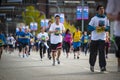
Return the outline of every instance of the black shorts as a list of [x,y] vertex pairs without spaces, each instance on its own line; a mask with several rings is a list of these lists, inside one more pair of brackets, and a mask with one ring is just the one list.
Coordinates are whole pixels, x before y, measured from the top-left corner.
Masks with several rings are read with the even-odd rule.
[[22,47],[24,48],[30,44],[27,43],[22,43]]
[[8,48],[13,48],[13,45],[9,45],[11,44],[7,45],[10,47]]
[[51,50],[53,51],[57,51],[57,50],[62,48],[62,43],[57,43],[59,44],[51,44]]
[[2,44],[0,47],[3,47]]
[[120,37],[115,37],[115,41],[118,48],[118,50],[116,50],[116,57],[119,58],[120,58]]
[[76,49],[75,47],[73,51],[75,51],[73,52],[80,51],[80,47],[77,47]]
[[21,47],[23,48],[30,44],[26,43],[18,42],[20,48]]

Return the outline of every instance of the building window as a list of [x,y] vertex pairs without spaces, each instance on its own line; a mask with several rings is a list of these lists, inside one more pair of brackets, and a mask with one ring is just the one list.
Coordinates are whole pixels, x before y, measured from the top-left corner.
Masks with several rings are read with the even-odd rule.
[[90,8],[89,11],[89,12],[94,14],[95,12],[96,14],[96,10],[94,8]]
[[1,3],[6,3],[8,1],[6,0],[1,0]]
[[49,11],[51,12],[49,13],[56,13],[57,12],[57,8],[53,8],[51,7]]
[[70,8],[65,8],[65,12],[68,13],[72,13],[72,9]]
[[22,2],[25,4],[30,3],[37,3],[37,0],[23,0]]

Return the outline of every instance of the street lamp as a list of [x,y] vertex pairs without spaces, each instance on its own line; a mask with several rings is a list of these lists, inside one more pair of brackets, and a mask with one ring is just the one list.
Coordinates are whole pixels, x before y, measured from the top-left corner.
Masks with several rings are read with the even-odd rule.
[[84,30],[84,18],[83,20],[84,16],[84,11],[83,13],[84,9],[84,0],[82,0],[82,26],[81,24],[82,28],[82,33]]

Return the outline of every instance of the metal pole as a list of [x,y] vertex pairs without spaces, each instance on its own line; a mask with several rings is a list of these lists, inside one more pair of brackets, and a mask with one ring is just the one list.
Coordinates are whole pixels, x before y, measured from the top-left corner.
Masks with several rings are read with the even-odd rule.
[[7,36],[8,34],[8,22],[6,22],[7,27],[6,30]]
[[82,26],[81,24],[82,28],[82,33],[84,30],[84,0],[82,0]]

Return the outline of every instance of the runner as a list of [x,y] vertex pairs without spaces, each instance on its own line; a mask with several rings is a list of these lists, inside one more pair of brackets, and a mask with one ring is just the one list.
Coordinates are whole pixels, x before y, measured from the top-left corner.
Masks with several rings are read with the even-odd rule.
[[7,39],[8,49],[8,50],[11,55],[11,51],[12,53],[14,51],[14,47],[15,41],[16,41],[12,35],[13,34],[10,34]]
[[118,72],[120,72],[120,0],[108,0],[108,2],[106,10],[108,17],[110,20],[114,21],[114,29],[115,41],[116,45],[115,43],[116,49],[116,55],[118,63]]
[[60,64],[60,60],[59,59],[61,54],[62,42],[62,38],[63,40],[62,35],[62,34],[65,30],[65,28],[63,24],[61,23],[60,22],[60,16],[58,15],[56,15],[55,18],[56,21],[52,24],[51,25],[49,31],[51,33],[50,38],[51,46],[52,54],[53,62],[53,66],[55,66],[56,56],[56,52],[57,54],[57,60],[58,64]]
[[26,57],[28,57],[29,53],[30,38],[31,36],[30,37],[29,29],[25,28],[25,30],[24,34],[22,38],[23,50],[23,58]]
[[47,42],[47,43],[49,47],[47,50],[49,60],[51,60],[51,50],[50,37],[49,30],[52,23],[51,19],[48,23],[48,28],[46,30],[47,33],[48,31],[49,39]]
[[[76,56],[77,56],[77,59],[79,59],[79,55],[80,55],[80,46],[81,46],[81,43],[80,41],[82,36],[82,32],[80,31],[79,28],[76,29],[76,32],[73,33],[73,49],[74,49],[74,59],[76,59]],[[76,55],[77,54],[77,55]]]
[[110,45],[110,39],[109,32],[106,32],[106,36],[105,45],[105,52],[106,56],[104,57],[108,58],[108,53]]
[[3,35],[1,28],[0,31],[0,59],[1,61],[1,57],[3,52],[3,47],[6,43],[6,40],[4,34]]
[[41,62],[43,58],[43,57],[46,52],[46,49],[50,48],[49,47],[47,44],[47,40],[49,39],[48,35],[49,34],[45,32],[45,28],[43,27],[42,26],[41,31],[38,35],[37,37],[39,41],[40,54]]
[[19,27],[19,30],[16,34],[16,38],[18,45],[19,51],[19,55],[18,53],[19,57],[21,57],[23,49],[22,49],[24,45],[23,46],[23,42],[24,32],[22,31],[22,27]]
[[97,14],[93,17],[89,23],[88,30],[93,32],[91,32],[91,36],[90,51],[90,58],[89,56],[90,69],[93,73],[94,72],[94,68],[97,56],[97,52],[99,52],[99,63],[100,69],[102,72],[106,71],[106,63],[105,54],[104,50],[105,52],[105,47],[106,33],[105,31],[109,29],[109,21],[105,15],[104,12],[104,7],[102,5],[98,5],[96,11],[97,9]]
[[39,47],[38,42],[39,44],[39,41],[36,35],[35,37],[35,45],[34,43],[35,47],[35,51],[38,52]]
[[71,34],[69,29],[67,29],[64,36],[64,41],[65,45],[66,55],[67,55],[66,58],[68,58],[71,47],[72,39],[72,34]]
[[89,37],[86,31],[84,31],[84,33],[81,39],[81,40],[83,44],[83,50],[85,53],[86,56],[87,54],[87,52],[89,44]]

